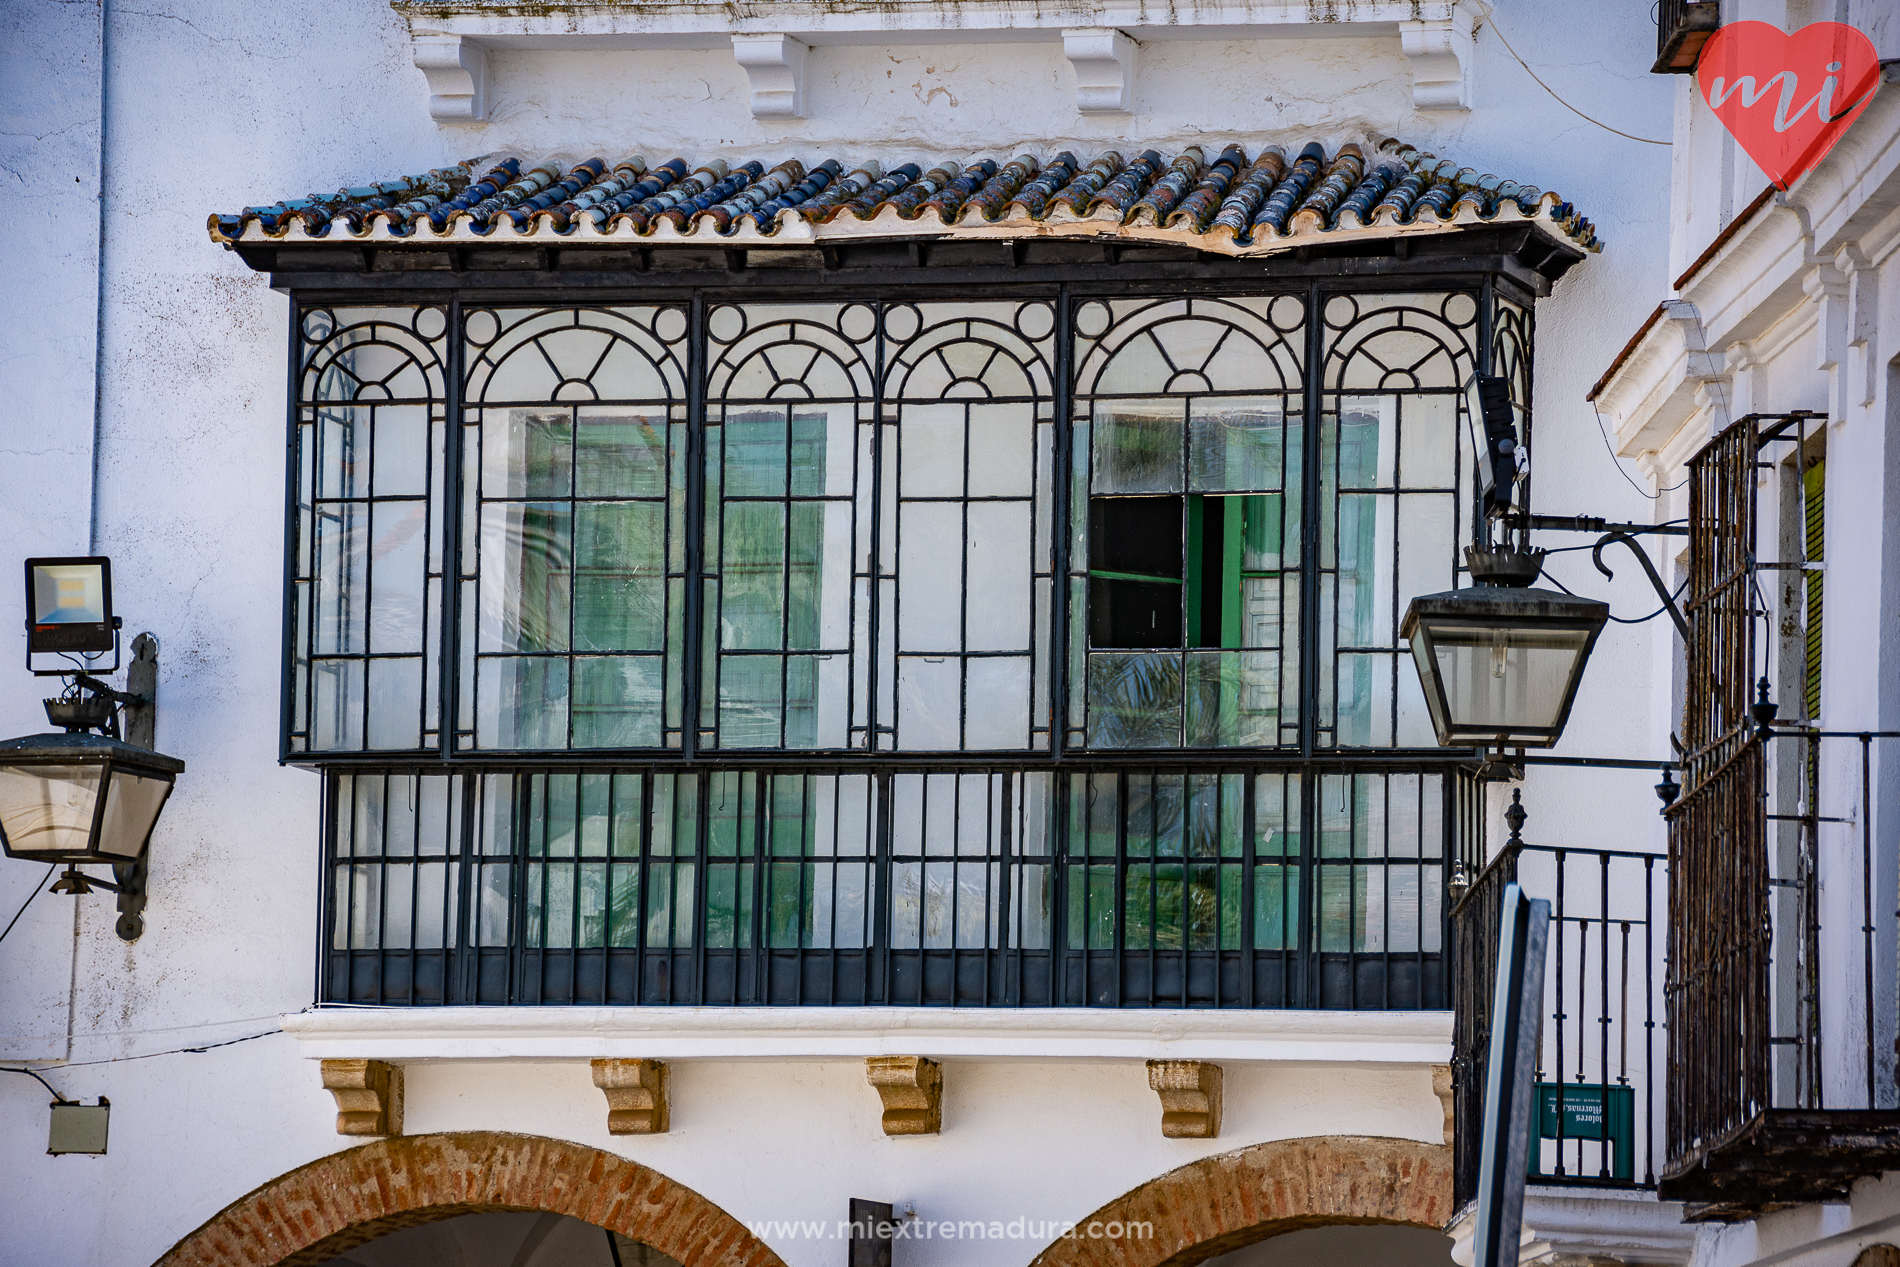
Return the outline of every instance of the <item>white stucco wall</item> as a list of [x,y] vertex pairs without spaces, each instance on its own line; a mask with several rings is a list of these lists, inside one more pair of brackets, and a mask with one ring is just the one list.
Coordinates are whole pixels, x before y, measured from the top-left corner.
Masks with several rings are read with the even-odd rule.
[[[104,333],[97,549],[111,555],[127,633],[152,629],[164,642],[158,742],[190,765],[154,839],[146,935],[131,947],[113,937],[111,899],[40,897],[0,948],[0,1057],[74,1062],[45,1074],[66,1096],[113,1100],[109,1156],[45,1157],[46,1094],[25,1076],[0,1077],[0,1259],[47,1264],[142,1264],[254,1185],[343,1145],[313,1064],[282,1034],[192,1054],[123,1059],[259,1034],[312,1000],[317,888],[317,777],[275,766],[281,578],[286,300],[204,236],[205,214],[510,149],[525,155],[929,156],[1208,141],[1337,143],[1375,130],[1567,196],[1594,220],[1607,249],[1568,275],[1538,313],[1536,484],[1539,510],[1642,520],[1652,511],[1615,470],[1583,393],[1659,297],[1666,273],[1667,150],[1623,140],[1572,115],[1534,84],[1488,30],[1477,35],[1470,115],[1417,115],[1397,38],[1158,41],[1144,50],[1134,118],[1110,123],[1076,115],[1072,72],[1055,43],[824,48],[812,52],[809,122],[762,125],[747,112],[745,78],[722,53],[495,53],[490,123],[437,126],[401,20],[377,0],[286,7],[210,0],[154,0],[110,8],[103,313],[96,304],[96,7],[18,3],[5,6],[6,162],[0,192],[15,286],[0,316],[9,409],[0,415],[0,535],[14,555],[86,552],[95,323]],[[856,1062],[680,1061],[673,1136],[611,1140],[583,1060],[417,1064],[409,1075],[410,1130],[492,1127],[566,1136],[647,1160],[747,1220],[832,1214],[851,1195],[899,1198],[936,1217],[998,1207],[1072,1218],[1183,1160],[1262,1139],[1344,1132],[1438,1139],[1441,1112],[1423,1064],[1232,1064],[1228,1070],[1228,1130],[1210,1144],[1162,1141],[1138,1060],[952,1064],[945,1135],[933,1140],[885,1141]],[[1581,20],[1560,0],[1501,0],[1496,16],[1515,48],[1578,107],[1638,136],[1667,135],[1674,85],[1647,74],[1654,31],[1640,7]],[[1657,755],[1649,625],[1606,632],[1563,750],[1582,754]],[[1648,776],[1537,770],[1525,791],[1535,838],[1553,843],[1656,845]],[[1574,554],[1552,568],[1561,579],[1637,615],[1654,607],[1632,565],[1607,586]],[[10,667],[0,673],[0,732],[41,731],[40,685]],[[0,864],[0,919],[24,900],[40,869]],[[991,1244],[934,1262],[1021,1263],[1037,1247]],[[775,1245],[795,1267],[835,1262],[836,1247]],[[0,582],[0,627],[18,630],[17,591]]]

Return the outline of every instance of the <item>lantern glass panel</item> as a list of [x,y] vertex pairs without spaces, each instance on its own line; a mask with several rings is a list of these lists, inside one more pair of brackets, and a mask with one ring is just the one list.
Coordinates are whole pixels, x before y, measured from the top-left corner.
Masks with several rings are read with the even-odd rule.
[[17,855],[41,855],[50,859],[86,852],[102,780],[102,768],[94,764],[36,765],[0,766],[0,828],[9,851]]
[[1432,650],[1454,731],[1501,734],[1555,730],[1569,696],[1572,677],[1592,638],[1589,629],[1480,628],[1439,625],[1428,627]]
[[146,776],[122,769],[114,769],[97,844],[98,853],[131,859],[140,855],[172,786],[171,780]]

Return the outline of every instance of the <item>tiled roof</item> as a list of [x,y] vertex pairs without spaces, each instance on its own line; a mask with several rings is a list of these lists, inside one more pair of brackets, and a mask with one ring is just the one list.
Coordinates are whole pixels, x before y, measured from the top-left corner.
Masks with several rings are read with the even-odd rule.
[[681,157],[650,165],[644,157],[527,166],[522,158],[493,156],[418,175],[209,217],[210,234],[219,243],[385,242],[389,243],[612,242],[795,245],[837,238],[1112,237],[1179,244],[1230,255],[1257,255],[1313,242],[1453,231],[1476,224],[1529,223],[1577,249],[1600,250],[1591,223],[1556,194],[1463,167],[1392,138],[1327,150],[1317,142],[1297,148],[1191,147],[1176,155],[1106,151],[1085,164],[1074,153],[938,163],[857,164],[710,160],[694,168]]

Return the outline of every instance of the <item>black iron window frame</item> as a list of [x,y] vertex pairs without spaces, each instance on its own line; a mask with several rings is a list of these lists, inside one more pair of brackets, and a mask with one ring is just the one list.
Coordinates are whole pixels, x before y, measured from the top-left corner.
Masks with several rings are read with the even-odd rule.
[[[1317,811],[1311,803],[1323,774],[1349,770],[1380,774],[1423,771],[1441,775],[1446,803],[1443,819],[1446,840],[1435,863],[1439,892],[1454,860],[1482,848],[1466,837],[1482,828],[1469,808],[1474,799],[1467,754],[1411,749],[1329,749],[1322,747],[1309,702],[1318,686],[1319,668],[1312,655],[1301,655],[1302,720],[1298,744],[1275,749],[1142,751],[1108,754],[1079,750],[1065,742],[1062,721],[1067,715],[1068,670],[1065,655],[1051,654],[1041,661],[1047,680],[1046,715],[1032,720],[1038,731],[1047,728],[1048,749],[1039,751],[939,754],[924,758],[877,752],[841,754],[784,752],[756,749],[726,753],[699,747],[691,721],[682,726],[678,746],[666,751],[456,752],[449,725],[430,731],[442,740],[437,750],[410,752],[292,752],[290,738],[294,709],[292,663],[298,649],[293,626],[285,642],[283,760],[326,770],[323,897],[319,950],[319,998],[382,1002],[585,1002],[737,1002],[749,990],[751,1001],[785,1003],[952,1003],[1005,1005],[1371,1007],[1387,1006],[1442,1007],[1449,1005],[1442,911],[1437,952],[1414,951],[1415,981],[1395,999],[1390,972],[1375,976],[1369,989],[1353,964],[1364,955],[1344,955],[1343,989],[1328,989],[1326,959],[1316,948],[1312,901],[1306,899],[1321,864],[1314,854]],[[470,787],[479,778],[528,779],[535,773],[564,769],[601,771],[635,766],[651,774],[661,770],[704,777],[743,770],[786,773],[826,770],[887,782],[905,772],[984,770],[1017,776],[1044,773],[1057,782],[1103,772],[1123,781],[1150,776],[1153,771],[1247,776],[1250,815],[1253,780],[1265,773],[1303,778],[1309,800],[1302,802],[1301,900],[1292,903],[1290,944],[1262,948],[1255,939],[1257,860],[1250,853],[1243,867],[1245,940],[1237,947],[1129,950],[1119,926],[1114,947],[1107,954],[1068,947],[1072,876],[1081,863],[1065,861],[1066,809],[1055,834],[1049,950],[1033,951],[1004,937],[995,945],[970,948],[904,950],[890,945],[888,874],[880,891],[885,905],[865,952],[874,967],[859,974],[859,986],[842,997],[838,991],[839,950],[755,948],[750,968],[741,969],[736,948],[724,989],[706,973],[707,956],[723,953],[707,947],[702,931],[678,968],[690,967],[690,989],[648,989],[645,958],[636,979],[642,984],[631,993],[607,988],[606,966],[622,948],[602,949],[599,987],[581,990],[575,968],[586,959],[580,951],[569,951],[569,987],[549,992],[547,974],[561,968],[542,951],[532,974],[526,963],[534,952],[521,943],[511,922],[505,946],[478,946],[474,887],[446,901],[459,912],[460,928],[439,952],[440,968],[434,989],[427,985],[426,953],[413,950],[337,948],[332,945],[340,912],[347,921],[350,896],[336,884],[338,869],[352,864],[338,854],[338,789],[342,775],[396,770],[435,775],[461,774]],[[1260,296],[1293,295],[1315,313],[1332,296],[1367,291],[1442,297],[1448,290],[1469,293],[1477,299],[1478,315],[1470,349],[1481,369],[1505,353],[1498,317],[1511,307],[1524,351],[1517,374],[1528,396],[1528,318],[1535,295],[1502,274],[1482,273],[1399,283],[1386,277],[1361,285],[1346,281],[1311,281],[1296,286],[1224,284],[1205,293]],[[1066,419],[1075,415],[1073,314],[1089,298],[1183,293],[1180,282],[1109,285],[1082,282],[1028,287],[894,292],[890,298],[1054,299],[1058,315],[1055,336],[1055,488],[1067,489],[1073,456]],[[684,405],[690,425],[687,460],[692,471],[702,463],[703,427],[698,421],[706,416],[707,311],[723,299],[755,301],[768,296],[709,288],[628,294],[588,292],[585,307],[675,302],[685,319],[688,375]],[[480,293],[417,295],[416,300],[442,307],[450,332],[443,355],[448,383],[444,419],[462,419],[463,342],[452,335],[461,329],[463,310],[535,302],[552,307],[577,305],[576,293],[570,290],[529,297],[518,292],[497,296]],[[311,569],[299,565],[297,436],[301,401],[294,373],[290,390],[292,461],[288,477],[286,620],[290,625],[297,587],[310,585]],[[455,640],[464,620],[455,610],[459,587],[443,586],[444,615],[437,626],[446,646],[439,681],[441,718],[458,718]],[[296,295],[291,334],[292,365],[299,365],[298,321],[311,309],[397,302],[393,295],[340,292]],[[1310,449],[1320,444],[1320,428],[1311,422],[1336,402],[1339,391],[1325,387],[1318,372],[1309,370],[1299,390],[1305,444]],[[683,523],[696,529],[688,534],[686,576],[703,577],[707,571],[696,526],[705,523],[706,495],[703,478],[687,482]],[[1067,549],[1072,536],[1066,495],[1054,498],[1054,577],[1068,574]],[[1049,644],[1052,649],[1068,645],[1069,620],[1081,617],[1068,609],[1062,586],[1054,586]],[[696,585],[686,585],[686,647],[702,646],[704,615]],[[443,519],[451,525],[462,522],[461,480],[442,479]],[[681,672],[681,716],[699,717],[699,672]],[[1307,322],[1307,365],[1321,364],[1325,355],[1321,322]],[[448,425],[443,459],[449,472],[458,470],[461,427]],[[1317,604],[1307,604],[1300,631],[1303,652],[1311,644]],[[1318,494],[1319,463],[1304,461],[1305,497]],[[1118,844],[1114,859],[1122,886],[1132,862],[1124,844]],[[879,843],[881,867],[904,861],[887,838]],[[1313,515],[1301,525],[1310,551],[1320,530]],[[829,297],[806,289],[781,298],[799,302]],[[460,532],[437,532],[452,553]],[[695,884],[706,883],[705,859],[696,861]],[[456,829],[472,840],[477,825],[472,818]],[[798,964],[787,979],[781,962],[788,952]],[[1143,958],[1149,966],[1145,976],[1129,967]],[[457,577],[460,564],[444,564],[439,570]],[[1033,965],[1038,954],[1046,961],[1039,978]],[[513,874],[522,861],[510,855],[507,864]],[[474,886],[478,874],[472,869],[462,882]],[[1393,954],[1382,952],[1371,957],[1388,964]],[[642,946],[635,954],[649,957],[655,948]],[[861,290],[831,298],[864,297]],[[362,974],[374,962],[373,981]],[[705,920],[703,901],[694,919]],[[881,405],[872,416],[885,419]],[[1153,861],[1133,860],[1137,868]]]
[[[301,388],[306,351],[298,336],[306,315],[346,306],[402,307],[385,292],[296,294],[292,312],[286,519],[285,618],[279,760],[318,766],[437,759],[447,762],[546,757],[549,750],[476,750],[467,742],[474,703],[459,679],[473,639],[466,558],[475,548],[468,526],[477,506],[466,463],[469,402],[465,401],[464,316],[505,306],[597,310],[632,304],[669,307],[680,314],[686,377],[682,397],[668,407],[687,421],[682,497],[669,530],[683,537],[684,560],[667,563],[668,606],[683,606],[680,662],[666,664],[665,746],[639,750],[641,760],[718,759],[706,726],[707,585],[718,583],[716,561],[705,558],[708,484],[704,471],[709,343],[707,313],[724,302],[851,300],[898,304],[914,299],[1037,300],[1055,303],[1053,410],[1056,425],[1050,535],[1055,557],[1047,570],[1036,564],[1035,579],[1068,577],[1087,564],[1071,557],[1076,509],[1068,495],[1077,460],[1070,421],[1082,407],[1075,392],[1076,310],[1092,300],[1183,295],[1186,287],[1072,283],[1049,286],[919,291],[871,297],[860,291],[758,295],[712,287],[671,291],[536,295],[471,293],[414,296],[413,301],[440,307],[446,328],[439,339],[444,400],[430,411],[442,431],[432,484],[430,561],[428,635],[436,644],[426,667],[426,693],[416,749],[316,748],[310,742],[314,673],[299,687],[297,666],[308,661],[317,635],[311,599],[319,579],[310,555],[311,515],[302,472],[315,406]],[[1497,365],[1528,399],[1531,309],[1535,297],[1504,274],[1482,273],[1395,284],[1391,279],[1194,288],[1196,298],[1293,296],[1306,306],[1304,378],[1287,397],[1300,405],[1302,507],[1318,507],[1341,490],[1322,486],[1323,424],[1353,392],[1336,383],[1326,321],[1312,319],[1333,298],[1366,294],[1473,297],[1477,311],[1467,337],[1469,363],[1481,374]],[[1025,752],[1054,763],[1087,750],[1074,730],[1075,701],[1083,690],[1063,649],[1086,622],[1067,585],[1051,585],[1046,646],[1036,645],[1032,684],[1037,696]],[[1320,586],[1333,569],[1308,566],[1301,570],[1297,658],[1298,739],[1275,750],[1305,759],[1329,751],[1364,751],[1365,747],[1340,745],[1319,716],[1338,666],[1320,664],[1316,650],[1345,654],[1321,626]],[[880,347],[866,413],[880,422],[902,402],[886,392]],[[1462,539],[1476,521],[1464,473],[1450,490],[1456,499],[1455,537]],[[1301,513],[1301,558],[1318,560],[1322,543],[1321,514]],[[568,760],[626,760],[632,749],[561,752]],[[1386,742],[1371,750],[1423,755],[1436,749]],[[1396,665],[1403,655],[1395,637],[1376,648]],[[864,728],[854,715],[852,746],[864,744]],[[885,576],[867,576],[873,600]],[[1454,558],[1447,569],[1454,584],[1463,564]],[[1167,761],[1195,754],[1188,748],[1169,751]],[[777,751],[745,749],[745,760]]]

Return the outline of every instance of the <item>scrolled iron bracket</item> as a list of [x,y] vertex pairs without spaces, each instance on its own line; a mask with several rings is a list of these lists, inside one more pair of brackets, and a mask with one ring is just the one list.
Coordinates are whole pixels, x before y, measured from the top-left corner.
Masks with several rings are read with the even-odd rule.
[[1602,553],[1607,546],[1620,543],[1628,546],[1637,559],[1668,613],[1685,641],[1689,640],[1689,629],[1681,610],[1648,556],[1634,536],[1624,530],[1605,533],[1597,542],[1592,550],[1592,561],[1597,570],[1609,580],[1615,579],[1612,570],[1603,562]]

